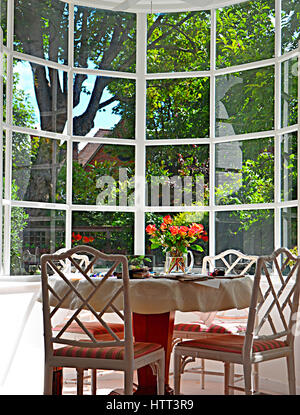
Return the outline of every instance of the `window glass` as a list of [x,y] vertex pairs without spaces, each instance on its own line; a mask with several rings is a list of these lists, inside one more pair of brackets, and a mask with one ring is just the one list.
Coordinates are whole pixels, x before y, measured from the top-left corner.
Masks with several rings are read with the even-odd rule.
[[152,80],[147,82],[147,105],[146,116],[147,138],[152,139],[200,138],[209,136],[209,78],[187,78],[185,79],[176,79]]
[[[17,207],[11,207],[11,274],[14,275],[40,274],[40,258],[43,253],[52,253],[65,246],[65,211],[44,209],[40,209]],[[12,192],[15,192],[14,187],[12,187]]]
[[147,185],[146,196],[147,200],[146,204],[150,206],[189,206],[196,205],[201,206],[209,204],[209,145],[195,145],[153,146],[148,146],[146,152],[146,181]]
[[[292,250],[297,246],[297,207],[292,207],[290,208],[285,208],[281,209],[281,246],[286,247]],[[296,250],[295,254],[298,255]]]
[[74,11],[74,63],[76,67],[131,72],[135,72],[136,50],[136,14],[111,11],[92,8],[75,6]]
[[19,52],[64,64],[68,64],[68,4],[58,0],[15,0],[14,17],[14,48]]
[[111,253],[118,254],[132,255],[134,247],[134,213],[114,212],[99,212],[101,211],[90,212],[74,211],[72,215],[72,246],[75,246],[84,244],[95,248],[107,254]]
[[210,66],[210,11],[193,12],[148,14],[147,51],[147,70],[149,73],[158,72],[172,72],[208,70]]
[[7,33],[7,0],[1,0],[0,5],[0,26],[3,32],[3,44],[6,45]]
[[65,184],[66,164],[66,154],[67,148],[66,144],[59,141],[37,136],[18,133],[13,133],[12,146],[12,182],[14,190],[12,197],[15,200],[22,200],[57,203],[66,203],[66,188]]
[[215,146],[216,157],[215,162],[216,167],[215,178],[215,192],[216,204],[222,205],[239,204],[249,204],[273,202],[274,198],[274,144],[272,138],[262,139],[237,141],[220,143]]
[[288,52],[298,47],[298,42],[300,38],[300,4],[298,0],[281,0],[281,19],[282,53]]
[[274,67],[263,67],[216,77],[216,136],[224,136],[249,133],[260,131],[271,130],[274,126]]
[[75,74],[73,86],[73,135],[82,136],[110,137],[119,138],[135,138],[135,81],[130,80],[89,75]]
[[13,121],[14,125],[31,127],[53,132],[62,133],[66,131],[67,115],[67,85],[68,83],[67,72],[25,61],[14,59],[14,83],[13,106]]
[[235,249],[249,255],[267,255],[272,253],[274,249],[274,211],[270,209],[267,210],[264,209],[260,210],[246,210],[219,212],[216,212],[216,242],[215,249],[217,254],[228,249]]
[[253,62],[274,57],[275,21],[275,11],[274,0],[265,0],[261,1],[252,1],[244,2],[226,7],[217,11],[216,52],[217,50],[216,67],[220,68]]
[[73,182],[72,186],[73,200],[74,204],[121,206],[134,205],[134,194],[135,154],[135,148],[132,146],[124,146],[110,145],[98,143],[79,143],[77,142],[73,144]]
[[281,127],[286,127],[297,123],[298,115],[298,61],[297,57],[292,59],[288,60],[281,63]]
[[281,137],[281,201],[297,200],[297,161],[298,157],[297,148],[297,134],[295,131],[294,133],[286,134]]
[[[201,239],[197,239],[194,244],[201,247],[202,251],[193,248],[193,244],[187,249],[192,251],[194,259],[194,264],[193,271],[197,272],[201,272],[202,262],[203,257],[209,254],[208,250],[209,230],[209,212],[183,212],[179,213],[171,212],[161,212],[157,213],[151,212],[145,213],[145,220],[146,228],[150,225],[154,225],[159,230],[164,221],[164,217],[169,216],[171,217],[171,226],[182,227],[180,226],[191,227],[194,223],[203,225],[205,234],[207,234],[205,240]],[[150,234],[146,231],[145,256],[152,256],[154,267],[163,268],[166,256],[166,254],[162,246],[157,247],[153,247],[150,238]]]

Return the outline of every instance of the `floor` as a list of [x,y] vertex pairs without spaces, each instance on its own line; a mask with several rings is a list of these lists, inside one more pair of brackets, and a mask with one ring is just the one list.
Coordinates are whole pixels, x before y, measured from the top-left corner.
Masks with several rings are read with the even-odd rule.
[[[223,395],[223,382],[222,377],[210,376],[206,376],[204,389],[201,388],[200,379],[200,375],[196,374],[189,374],[191,373],[182,375],[181,394],[186,395]],[[97,395],[107,395],[112,391],[116,391],[122,394],[123,376],[121,372],[97,371]],[[64,379],[63,394],[68,395],[72,395],[76,394],[76,382],[74,369],[64,369]],[[90,394],[90,379],[87,372],[84,382],[84,394]],[[173,378],[171,375],[170,380],[170,386],[173,386]],[[242,394],[238,391],[235,391],[235,394]]]

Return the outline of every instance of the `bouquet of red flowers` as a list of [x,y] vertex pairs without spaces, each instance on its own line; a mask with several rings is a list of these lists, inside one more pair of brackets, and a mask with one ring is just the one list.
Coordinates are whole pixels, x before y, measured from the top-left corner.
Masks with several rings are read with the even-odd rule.
[[146,232],[150,235],[151,247],[153,249],[163,247],[164,252],[169,252],[173,256],[178,257],[187,252],[189,247],[192,249],[203,252],[203,248],[199,245],[193,243],[200,239],[204,241],[208,240],[207,232],[204,230],[204,226],[201,224],[193,223],[188,226],[184,226],[174,225],[172,217],[169,215],[164,217],[161,225],[157,228],[155,224],[149,224],[146,228]]

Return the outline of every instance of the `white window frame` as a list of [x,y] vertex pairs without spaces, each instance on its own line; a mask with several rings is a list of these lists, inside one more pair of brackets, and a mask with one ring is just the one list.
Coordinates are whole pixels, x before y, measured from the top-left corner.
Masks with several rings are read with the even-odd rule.
[[[122,211],[131,212],[135,215],[134,228],[134,254],[143,255],[145,251],[145,212],[159,212],[206,211],[209,215],[209,255],[215,255],[215,217],[217,212],[244,210],[273,209],[274,213],[274,248],[280,247],[281,241],[281,212],[283,208],[297,207],[297,242],[299,247],[300,238],[299,205],[299,193],[296,201],[281,201],[280,191],[281,179],[280,139],[283,134],[298,132],[298,154],[300,149],[300,130],[299,126],[300,112],[300,76],[298,70],[298,124],[282,128],[280,124],[281,114],[281,63],[297,56],[299,68],[300,48],[281,55],[281,0],[275,0],[275,54],[273,58],[226,68],[216,69],[216,9],[211,8],[211,34],[210,53],[211,65],[208,71],[169,73],[147,73],[147,13],[137,12],[136,73],[118,72],[74,67],[73,43],[74,39],[74,2],[66,1],[69,5],[69,46],[68,66],[13,51],[13,25],[14,17],[13,0],[7,0],[7,43],[0,51],[1,58],[5,54],[7,60],[6,123],[3,122],[2,81],[2,64],[0,71],[0,128],[1,140],[0,151],[3,152],[2,131],[6,132],[5,179],[4,199],[2,196],[2,179],[0,184],[1,202],[4,214],[2,218],[2,208],[0,215],[5,236],[10,234],[11,208],[17,206],[23,207],[66,210],[66,247],[71,248],[72,218],[72,211]],[[135,147],[135,168],[136,174],[135,205],[114,207],[110,206],[80,205],[72,205],[72,148],[74,142],[102,142],[96,138],[73,136],[72,127],[73,73],[84,73],[88,75],[108,76],[136,80],[136,111],[135,140],[111,138],[105,140],[105,144],[129,145]],[[41,65],[68,71],[68,126],[66,134],[60,134],[34,129],[34,135],[67,141],[67,197],[66,204],[33,202],[11,200],[11,179],[12,175],[11,142],[13,132],[32,134],[32,129],[13,125],[12,120],[13,58],[31,61]],[[208,144],[210,153],[210,200],[208,206],[187,207],[145,206],[145,194],[143,185],[145,178],[145,165],[146,149],[150,146],[181,145]],[[204,76],[210,78],[210,136],[206,138],[151,140],[146,140],[146,85],[148,80],[159,79],[173,79]],[[275,149],[274,180],[275,189],[274,202],[263,204],[232,205],[224,206],[215,204],[214,197],[215,173],[215,145],[219,143],[263,138],[273,136]],[[217,76],[267,66],[274,66],[275,80],[274,130],[239,135],[219,137],[215,137],[215,81]],[[1,266],[0,275],[8,276],[10,272],[10,238],[0,236],[0,244]],[[2,157],[0,157],[0,171],[2,172]],[[300,178],[298,174],[298,193],[300,188]],[[298,172],[300,168],[300,159],[298,155]]]

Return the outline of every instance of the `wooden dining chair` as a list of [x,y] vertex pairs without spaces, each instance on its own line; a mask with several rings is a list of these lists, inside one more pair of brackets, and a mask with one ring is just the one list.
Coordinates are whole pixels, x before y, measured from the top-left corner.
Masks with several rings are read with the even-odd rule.
[[[247,323],[246,332],[244,336],[229,334],[221,336],[209,334],[204,338],[176,343],[174,350],[174,372],[175,394],[180,394],[180,387],[181,367],[184,360],[188,357],[209,359],[228,363],[241,364],[243,369],[245,388],[240,388],[233,385],[227,385],[228,388],[244,390],[246,394],[254,394],[254,389],[252,374],[252,364],[284,357],[287,361],[289,389],[290,394],[295,394],[294,340],[296,327],[300,288],[300,257],[295,257],[287,248],[279,248],[269,256],[262,256],[258,258],[254,280],[252,294]],[[228,374],[224,377],[228,380]]]
[[[125,394],[133,394],[133,372],[143,366],[150,365],[157,375],[157,385],[158,394],[164,394],[164,377],[165,355],[163,347],[159,344],[151,343],[134,342],[132,331],[132,315],[129,298],[129,279],[127,258],[122,255],[107,255],[91,247],[83,246],[78,246],[58,255],[52,254],[46,254],[41,257],[42,275],[42,293],[45,355],[44,384],[44,394],[52,394],[53,367],[70,367],[75,368],[79,371],[86,369],[104,369],[124,371],[124,386]],[[95,310],[92,304],[95,296],[99,296],[107,280],[118,266],[122,266],[122,276],[119,288],[111,293],[111,297],[101,310]],[[64,307],[65,299],[70,296],[74,299],[74,309],[72,314],[58,333],[53,331],[53,321],[58,311]],[[106,331],[107,338],[97,336],[92,333],[85,321],[80,320],[79,313],[85,309],[89,310]],[[111,312],[120,318],[124,326],[124,336],[120,336],[112,330],[106,320],[106,312]],[[77,270],[80,277],[74,278],[64,274],[56,265],[57,261],[68,259]],[[101,260],[112,263],[110,268],[103,277],[91,277],[90,270]],[[67,328],[75,321],[89,339],[71,339],[66,336]],[[84,254],[89,256],[89,263],[85,270],[81,268],[73,258],[73,254]],[[82,278],[89,284],[90,290],[87,296],[83,297],[78,287]],[[59,295],[55,290],[55,282],[59,278],[66,284],[65,294]],[[122,298],[123,309],[118,309],[114,302]]]
[[[88,320],[94,316],[88,311],[81,311],[80,316],[81,318],[84,314],[84,319],[87,320],[85,324],[89,331],[95,336],[104,340],[107,336],[106,330],[98,320],[90,321]],[[74,320],[65,330],[65,334],[70,334],[69,338],[82,338],[86,337],[85,333],[81,327]],[[72,265],[71,261],[67,258],[63,259],[60,259],[56,262],[60,270],[65,274],[69,274],[78,272],[77,268]],[[73,253],[71,258],[76,261],[78,266],[85,270],[88,267],[89,263],[89,255]],[[77,394],[81,395],[83,392],[83,370],[79,369],[77,371]],[[97,390],[97,373],[96,369],[91,369],[91,390],[93,395],[95,395]],[[119,333],[119,336],[123,336],[124,326],[122,323],[108,323],[110,329],[116,333]],[[58,332],[62,329],[66,322],[58,324],[53,328],[53,332]],[[56,255],[66,252],[67,248],[62,248],[53,253]]]
[[[181,322],[174,324],[173,339],[173,345],[186,339],[198,339],[212,333],[217,334],[222,336],[226,334],[235,334],[244,335],[246,328],[248,313],[248,308],[241,310],[228,310],[220,312],[209,312],[211,313],[197,312],[193,313],[198,319],[187,323]],[[202,264],[202,274],[206,275],[217,267],[222,267],[225,271],[225,275],[236,274],[241,275],[245,275],[255,266],[258,256],[248,255],[234,249],[230,249],[213,256],[204,256]],[[181,370],[194,373],[199,373],[201,377],[202,390],[205,386],[205,375],[211,375],[224,376],[225,372],[230,374],[231,382],[241,380],[242,376],[234,373],[234,366],[227,363],[228,369],[221,372],[216,370],[214,371],[205,369],[205,360],[201,359],[199,367],[187,368],[185,367],[196,360],[190,357],[182,365]],[[256,364],[255,369],[255,380],[256,386],[258,389],[258,367]],[[225,394],[230,393],[226,386],[227,382],[224,381]]]

